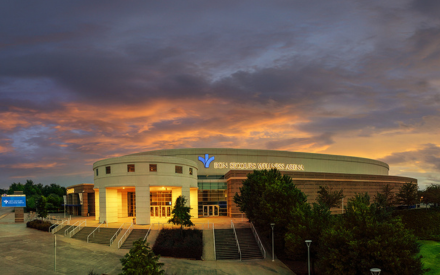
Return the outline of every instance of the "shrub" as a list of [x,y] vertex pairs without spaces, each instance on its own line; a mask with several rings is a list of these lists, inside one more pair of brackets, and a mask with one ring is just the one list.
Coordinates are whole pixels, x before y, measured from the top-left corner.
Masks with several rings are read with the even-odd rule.
[[165,273],[162,269],[163,263],[159,263],[160,256],[153,253],[150,248],[148,243],[144,240],[140,239],[133,242],[133,246],[127,254],[120,260],[122,264],[122,269],[123,271],[120,275],[150,274],[155,275],[159,275]]
[[397,216],[401,217],[403,223],[406,228],[412,230],[413,232],[419,239],[440,241],[440,227],[438,226],[440,219],[440,208],[432,208],[428,209],[406,210],[392,212],[393,216]]
[[162,229],[159,234],[153,247],[153,252],[160,255],[165,256],[180,258],[190,258],[201,259],[203,251],[203,234],[201,230],[193,229],[189,229],[181,231],[180,229]]
[[30,228],[33,228],[38,230],[45,231],[47,232],[52,225],[53,224],[47,221],[35,220],[27,222],[26,226]]

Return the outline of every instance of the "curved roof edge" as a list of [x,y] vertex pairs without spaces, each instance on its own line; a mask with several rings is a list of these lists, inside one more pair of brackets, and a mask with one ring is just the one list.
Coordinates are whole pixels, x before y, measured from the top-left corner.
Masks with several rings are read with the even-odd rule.
[[387,163],[377,160],[359,157],[326,154],[314,153],[296,152],[276,150],[250,149],[219,148],[183,148],[181,149],[169,149],[157,150],[142,152],[128,155],[126,156],[145,155],[150,155],[173,156],[193,154],[198,154],[202,155],[208,150],[212,153],[216,154],[239,155],[245,155],[254,156],[263,155],[270,156],[270,155],[282,157],[293,157],[324,160],[345,161],[364,163],[368,163],[384,167],[389,170],[389,166]]

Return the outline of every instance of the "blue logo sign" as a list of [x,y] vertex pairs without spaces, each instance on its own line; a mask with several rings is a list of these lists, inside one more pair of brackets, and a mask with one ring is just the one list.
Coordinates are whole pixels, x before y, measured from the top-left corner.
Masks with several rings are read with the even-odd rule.
[[5,196],[3,197],[2,198],[2,207],[26,207],[26,196]]
[[214,157],[209,158],[209,154],[205,154],[205,158],[204,159],[200,156],[198,157],[199,161],[201,161],[204,165],[205,168],[209,168],[210,163],[214,160]]

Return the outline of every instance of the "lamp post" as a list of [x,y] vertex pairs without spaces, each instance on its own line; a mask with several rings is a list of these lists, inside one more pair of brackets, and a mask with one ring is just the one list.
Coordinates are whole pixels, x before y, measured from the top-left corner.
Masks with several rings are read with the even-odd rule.
[[307,240],[305,241],[308,248],[308,275],[310,275],[310,247],[312,240]]
[[377,268],[374,268],[370,269],[371,274],[374,275],[380,275],[381,271],[381,269]]
[[270,226],[271,224],[272,232],[272,261],[274,261],[274,229],[275,223],[271,223]]
[[[423,196],[421,196],[420,201],[420,209],[422,206],[421,205],[423,200]],[[425,207],[426,209],[426,206]]]

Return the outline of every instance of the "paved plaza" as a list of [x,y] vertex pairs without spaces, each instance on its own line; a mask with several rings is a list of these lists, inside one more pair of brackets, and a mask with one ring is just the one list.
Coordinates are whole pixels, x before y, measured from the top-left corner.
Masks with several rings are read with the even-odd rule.
[[[55,273],[54,235],[33,229],[26,228],[25,224],[14,223],[14,213],[9,213],[4,209],[0,208],[0,265],[2,274],[88,274],[92,269],[99,274],[117,274],[121,272],[121,265],[120,260],[129,250],[119,250],[104,245],[89,243],[57,235],[56,258],[56,271]],[[269,258],[265,260],[239,261],[219,261],[211,260],[199,261],[161,257],[160,262],[165,263],[164,268],[167,274],[294,274],[281,261],[272,262]],[[217,219],[210,219],[210,229],[213,221],[216,227],[227,227],[230,222],[230,218],[221,218]],[[194,222],[199,223],[198,227],[207,226],[208,219],[199,219]],[[89,217],[88,226],[95,226],[93,217]],[[111,227],[118,227],[123,223],[107,225]],[[71,220],[80,219],[85,219],[82,217],[75,217]],[[155,226],[160,228],[160,219]],[[240,219],[234,219],[234,223],[240,221]],[[136,226],[141,229],[147,226]],[[213,257],[206,255],[207,260]],[[147,240],[150,242],[155,240]]]

